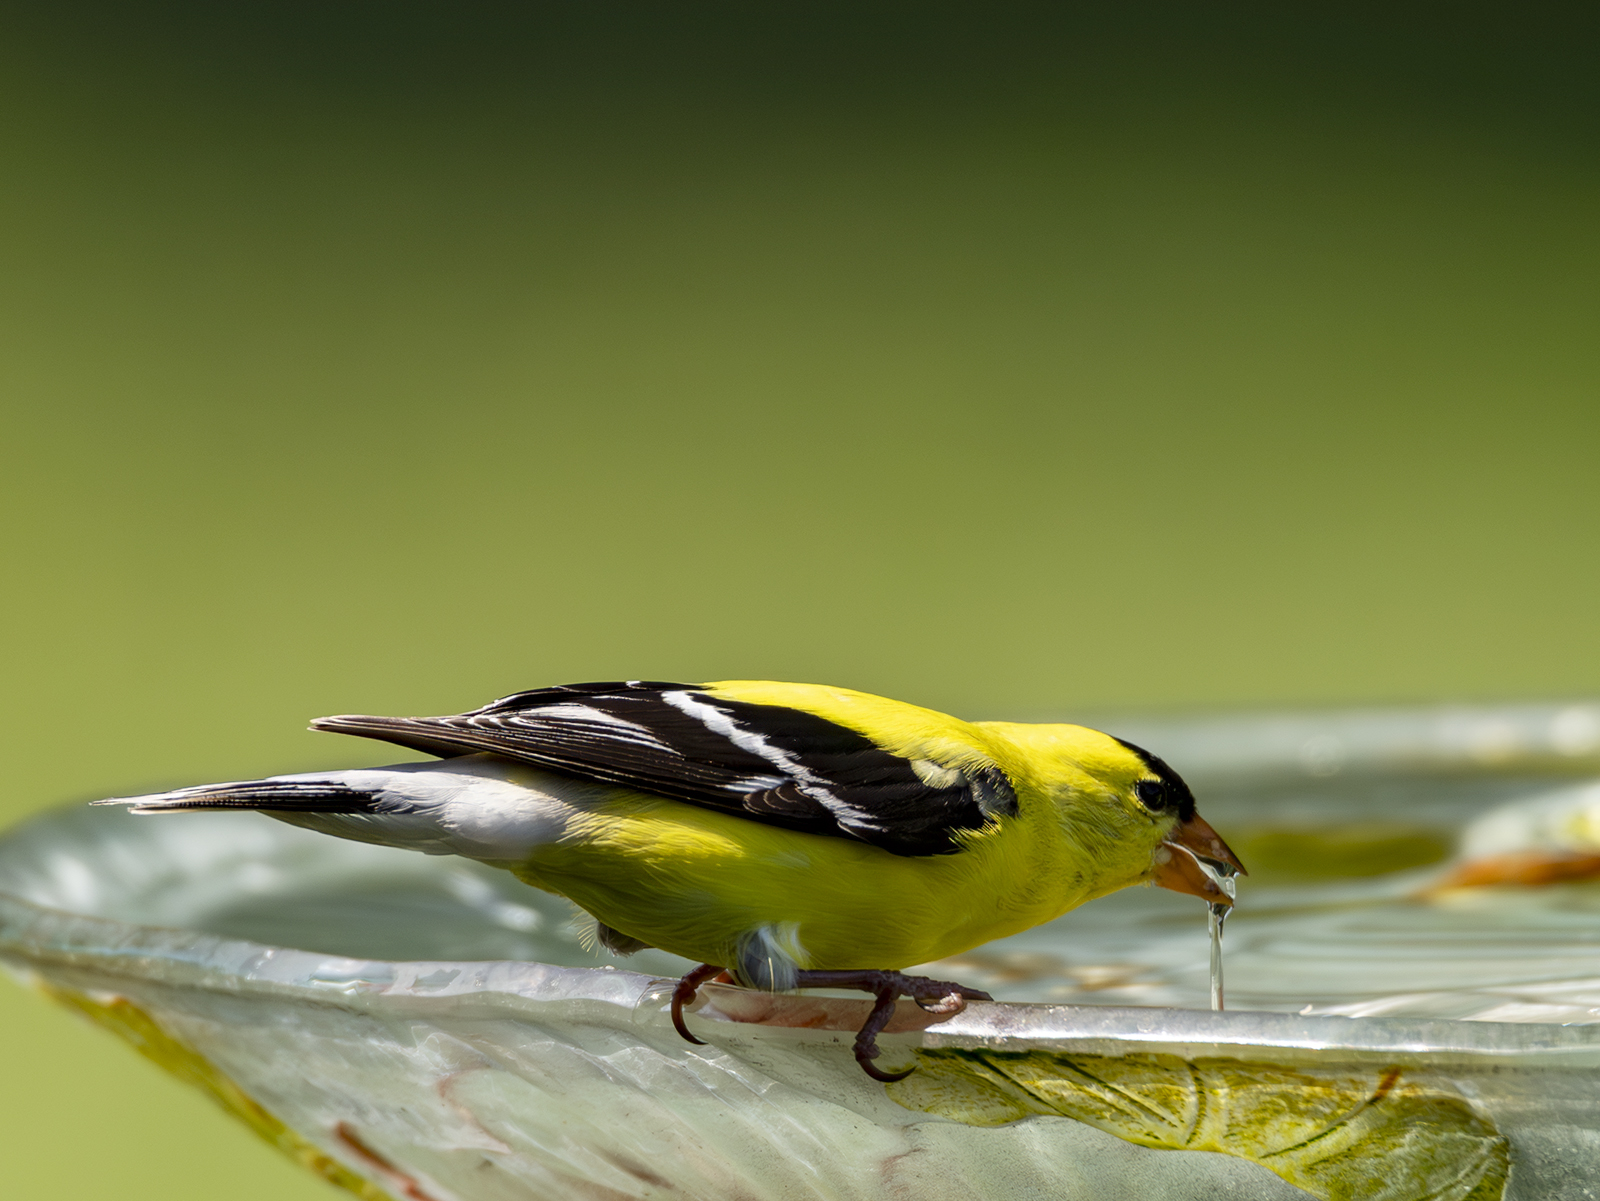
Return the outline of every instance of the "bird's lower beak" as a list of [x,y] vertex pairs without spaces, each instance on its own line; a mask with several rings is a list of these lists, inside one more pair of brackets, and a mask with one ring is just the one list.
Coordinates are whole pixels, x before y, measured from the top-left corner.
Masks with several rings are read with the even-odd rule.
[[1195,815],[1179,825],[1157,850],[1153,881],[1160,887],[1199,897],[1209,902],[1231,905],[1232,900],[1201,865],[1201,859],[1231,870],[1237,874],[1247,874],[1246,870],[1231,850],[1204,820]]

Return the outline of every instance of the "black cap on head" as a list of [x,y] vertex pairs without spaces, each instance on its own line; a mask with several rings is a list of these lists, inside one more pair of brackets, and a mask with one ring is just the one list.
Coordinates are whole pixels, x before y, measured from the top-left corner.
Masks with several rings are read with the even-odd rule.
[[1140,747],[1121,739],[1114,739],[1138,757],[1155,778],[1137,781],[1134,790],[1139,800],[1150,810],[1157,813],[1174,812],[1181,823],[1193,818],[1196,808],[1195,799],[1187,784],[1165,761]]

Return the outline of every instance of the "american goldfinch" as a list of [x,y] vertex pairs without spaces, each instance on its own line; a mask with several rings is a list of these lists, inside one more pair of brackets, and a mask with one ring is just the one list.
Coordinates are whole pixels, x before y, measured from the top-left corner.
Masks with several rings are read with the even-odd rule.
[[628,681],[558,686],[517,693],[465,714],[439,717],[334,716],[315,720],[311,728],[379,739],[436,756],[443,761],[287,775],[114,800],[142,814],[221,807],[259,810],[286,822],[350,839],[466,857],[504,868],[535,887],[566,897],[596,919],[599,942],[619,954],[654,946],[699,962],[673,993],[672,1020],[694,1042],[681,1014],[699,984],[725,971],[743,986],[778,991],[810,987],[861,988],[877,1001],[854,1046],[860,1065],[878,1080],[900,1079],[875,1067],[876,1040],[900,995],[943,1013],[987,994],[898,972],[1049,921],[1094,898],[1142,881],[1228,904],[1215,876],[1244,870],[1227,846],[1197,814],[1189,787],[1160,758],[1113,737],[1076,725],[975,722],[845,688],[762,681],[728,681],[703,685]]

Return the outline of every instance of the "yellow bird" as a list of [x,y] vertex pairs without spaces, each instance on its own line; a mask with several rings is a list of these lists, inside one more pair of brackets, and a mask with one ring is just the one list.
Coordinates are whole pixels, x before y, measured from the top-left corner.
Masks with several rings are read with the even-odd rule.
[[701,963],[674,991],[672,1020],[694,1042],[681,1013],[701,983],[725,971],[743,986],[776,991],[810,987],[861,988],[878,1001],[854,1045],[861,1066],[878,1080],[902,1078],[876,1068],[876,1038],[901,995],[942,1013],[988,995],[953,983],[903,975],[896,969],[949,956],[1048,921],[1096,897],[1144,881],[1228,904],[1214,877],[1244,868],[1197,813],[1189,788],[1161,759],[1114,737],[1075,725],[974,722],[841,687],[734,680],[702,685],[626,680],[523,691],[468,713],[441,717],[336,716],[316,720],[311,728],[385,740],[443,759],[381,768],[296,774],[101,802],[131,804],[135,813],[240,807],[340,837],[480,860],[574,902],[596,919],[599,942],[619,954],[654,946]]

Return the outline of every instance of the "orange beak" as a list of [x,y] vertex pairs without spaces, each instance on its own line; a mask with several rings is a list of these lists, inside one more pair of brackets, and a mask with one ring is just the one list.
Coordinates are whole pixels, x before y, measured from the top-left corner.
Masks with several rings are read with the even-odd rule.
[[1153,877],[1157,886],[1202,898],[1210,903],[1232,905],[1232,900],[1200,865],[1202,859],[1230,867],[1238,874],[1248,874],[1233,852],[1204,820],[1195,815],[1179,825],[1157,850],[1157,862]]

